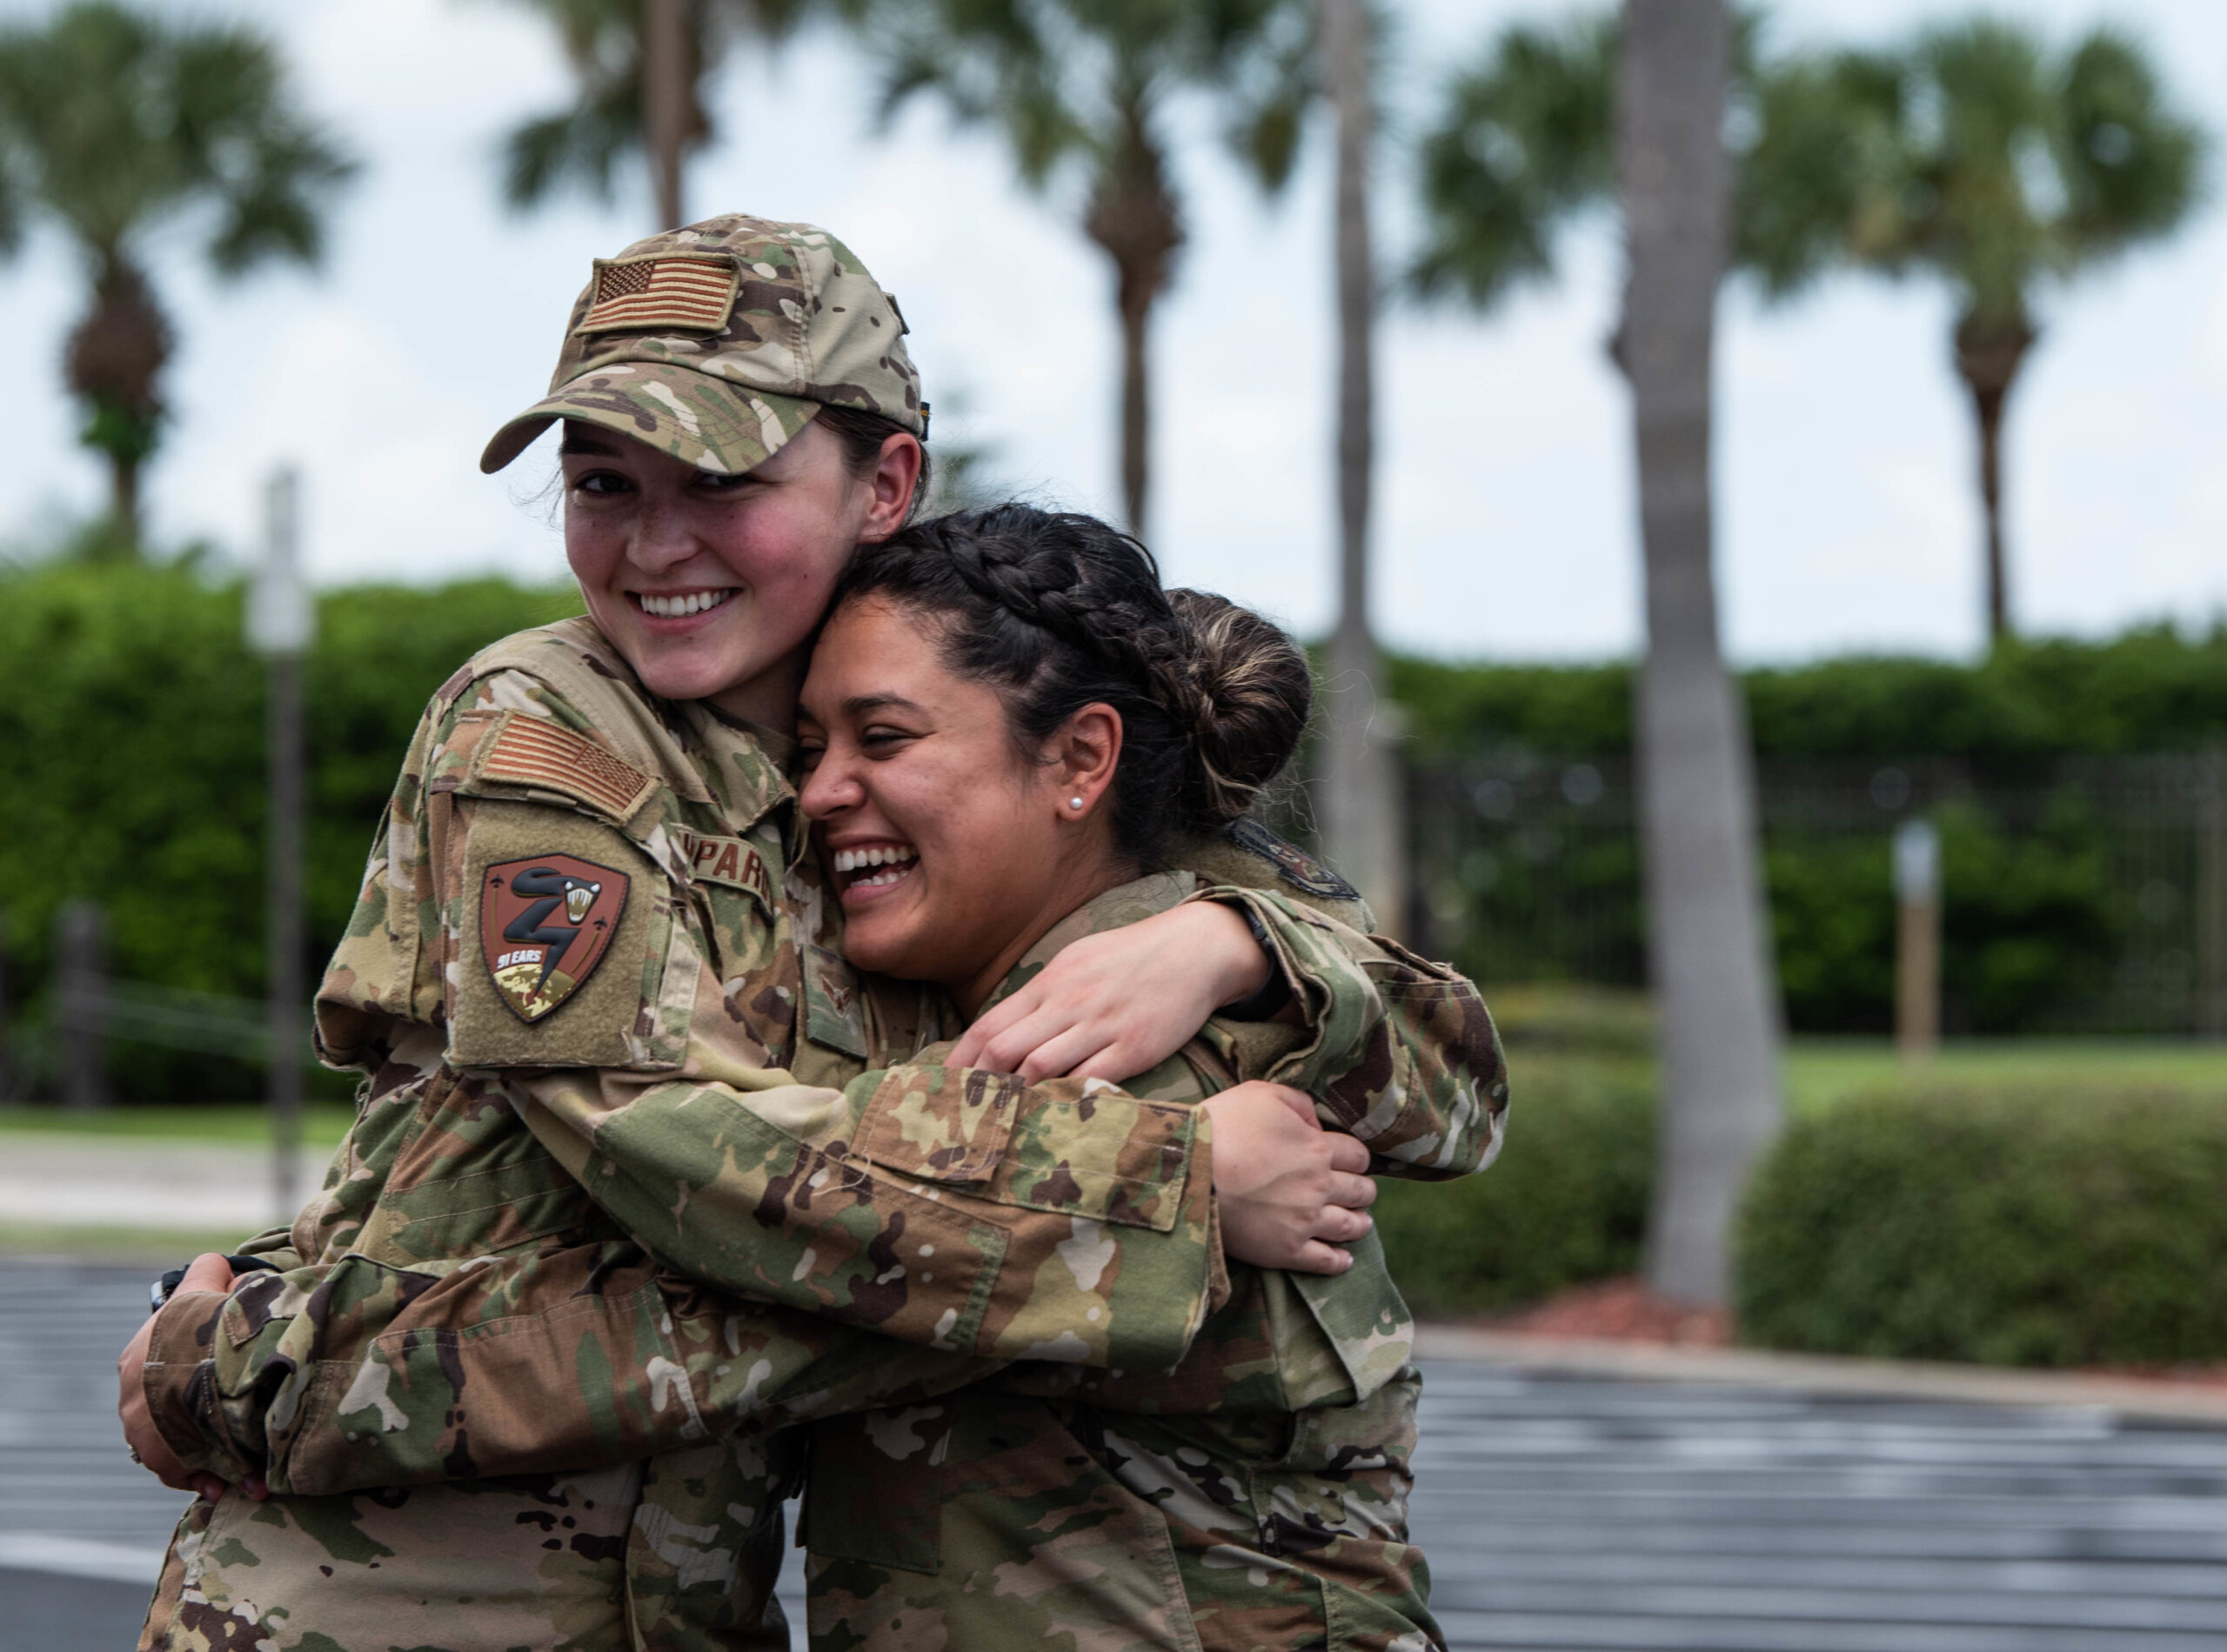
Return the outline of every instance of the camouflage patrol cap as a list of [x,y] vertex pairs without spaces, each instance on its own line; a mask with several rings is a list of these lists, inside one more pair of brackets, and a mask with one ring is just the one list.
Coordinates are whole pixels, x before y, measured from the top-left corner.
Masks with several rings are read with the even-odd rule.
[[499,429],[480,457],[483,472],[503,469],[558,418],[576,418],[633,438],[700,469],[733,474],[753,469],[798,433],[824,404],[882,414],[925,439],[928,410],[901,338],[907,330],[895,304],[846,245],[818,227],[729,214],[636,242],[614,258],[596,260],[589,283],[575,303],[548,396]]

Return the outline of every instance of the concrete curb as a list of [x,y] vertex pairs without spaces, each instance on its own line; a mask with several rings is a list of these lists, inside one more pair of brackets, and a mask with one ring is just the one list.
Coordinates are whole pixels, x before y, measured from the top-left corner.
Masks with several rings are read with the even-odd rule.
[[2159,1380],[1780,1353],[1753,1349],[1696,1348],[1596,1339],[1553,1337],[1491,1331],[1456,1323],[1419,1324],[1414,1348],[1418,1358],[1495,1364],[1540,1373],[1794,1389],[1812,1393],[1955,1401],[1998,1405],[2107,1409],[2131,1418],[2227,1427],[2227,1391]]

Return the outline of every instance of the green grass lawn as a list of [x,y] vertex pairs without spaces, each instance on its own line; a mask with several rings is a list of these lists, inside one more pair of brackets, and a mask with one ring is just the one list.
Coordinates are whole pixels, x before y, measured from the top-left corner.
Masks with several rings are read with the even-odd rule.
[[[115,1140],[256,1144],[271,1140],[268,1110],[257,1105],[201,1107],[116,1107],[92,1114],[70,1113],[56,1107],[0,1107],[0,1134],[23,1133]],[[313,1101],[304,1107],[303,1127],[304,1144],[328,1151],[340,1143],[353,1116],[351,1107]]]
[[1915,1085],[1973,1085],[1998,1089],[2016,1085],[2148,1087],[2216,1090],[2227,1096],[2227,1044],[2124,1039],[1956,1041],[1945,1044],[1929,1061],[1903,1063],[1889,1040],[1791,1040],[1784,1065],[1789,1103],[1796,1112],[1808,1113],[1855,1093]]
[[[1888,1039],[1793,1039],[1785,1053],[1784,1078],[1789,1108],[1796,1114],[1809,1114],[1855,1094],[1915,1087],[1971,1087],[1992,1091],[2025,1084],[2055,1087],[2201,1090],[2227,1097],[2227,1044],[2124,1039],[1962,1041],[1948,1044],[1928,1063],[1904,1064]],[[1654,1087],[1654,1058],[1611,1047],[1598,1053],[1579,1039],[1535,1046],[1518,1037],[1508,1040],[1512,1099],[1521,1109],[1528,1074],[1592,1077]]]
[[[2025,1082],[2215,1089],[2227,1096],[2227,1044],[2123,1039],[1950,1042],[1929,1064],[1905,1066],[1887,1039],[1793,1039],[1784,1060],[1787,1090],[1793,1110],[1808,1113],[1850,1094],[1910,1084],[1971,1084],[1993,1087]],[[258,1143],[269,1140],[268,1114],[256,1105],[192,1107],[119,1107],[92,1114],[76,1114],[54,1107],[0,1107],[0,1134],[23,1132],[137,1140]],[[1649,1058],[1622,1053],[1591,1054],[1582,1040],[1540,1048],[1518,1037],[1511,1040],[1510,1061],[1520,1105],[1524,1072],[1575,1065],[1644,1073],[1652,1064]],[[313,1101],[304,1109],[304,1141],[328,1150],[339,1143],[353,1114],[346,1106]]]

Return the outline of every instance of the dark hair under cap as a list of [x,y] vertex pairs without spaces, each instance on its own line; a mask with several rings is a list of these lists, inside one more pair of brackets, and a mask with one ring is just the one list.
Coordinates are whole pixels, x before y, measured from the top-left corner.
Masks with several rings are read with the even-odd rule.
[[1140,543],[1090,516],[1009,504],[913,524],[886,541],[860,548],[836,588],[836,603],[873,596],[941,620],[940,652],[946,666],[963,678],[990,684],[1003,698],[1016,751],[1031,762],[1050,736],[1086,705],[1107,703],[1123,719],[1123,750],[1109,794],[1116,847],[1140,867],[1160,867],[1173,837],[1211,830],[1242,816],[1293,757],[1310,710],[1312,682],[1305,656],[1279,628],[1250,611],[1205,592],[1161,590],[1156,562]]

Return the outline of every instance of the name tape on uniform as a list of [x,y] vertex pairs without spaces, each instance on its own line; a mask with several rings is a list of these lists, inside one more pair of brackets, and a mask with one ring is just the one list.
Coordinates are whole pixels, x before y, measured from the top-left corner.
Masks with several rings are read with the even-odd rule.
[[773,910],[773,893],[771,875],[759,850],[739,838],[700,834],[679,825],[666,826],[686,859],[692,877],[698,881],[720,884],[745,891],[755,898],[769,917]]

